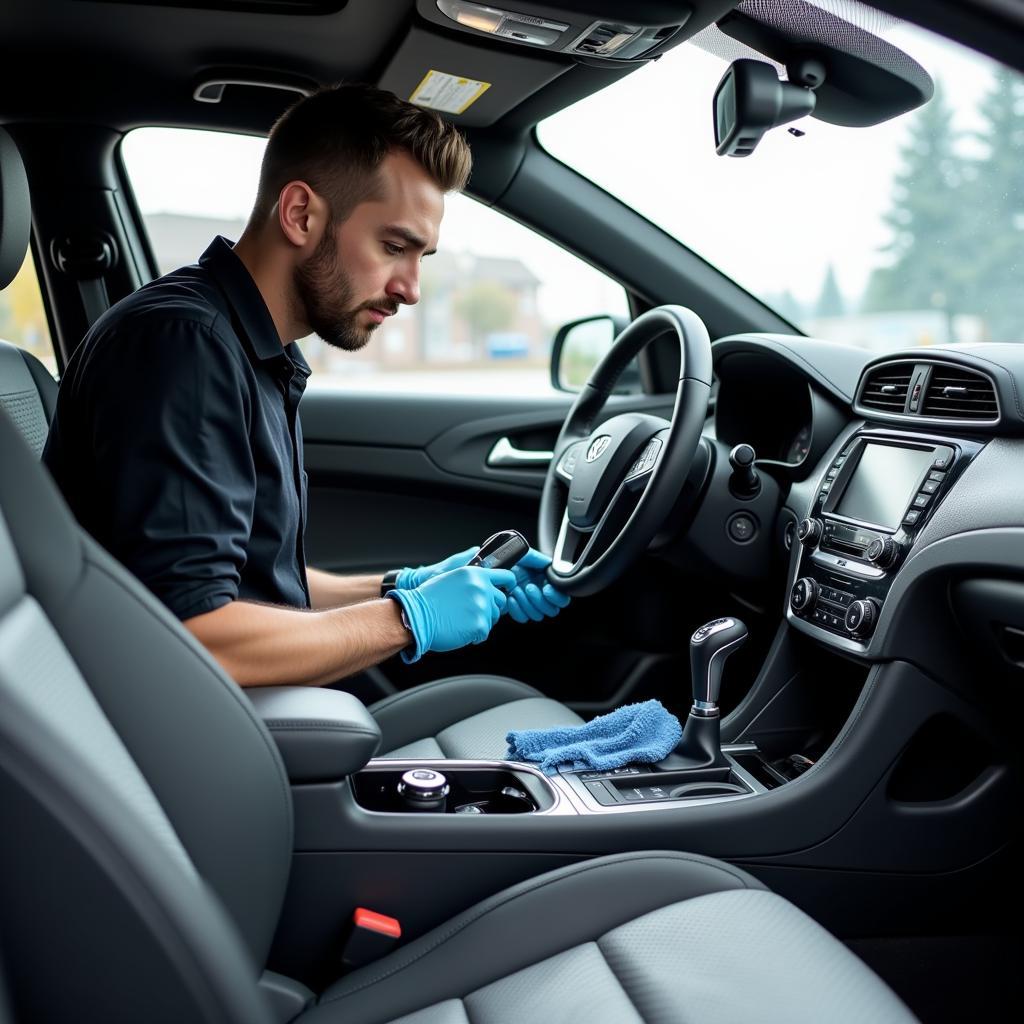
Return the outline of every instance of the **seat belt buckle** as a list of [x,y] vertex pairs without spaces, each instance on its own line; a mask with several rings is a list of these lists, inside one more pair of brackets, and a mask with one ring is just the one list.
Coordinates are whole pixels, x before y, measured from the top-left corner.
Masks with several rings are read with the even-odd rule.
[[353,914],[349,933],[342,951],[342,963],[348,968],[352,969],[363,966],[389,953],[396,945],[401,936],[401,926],[397,919],[358,906]]

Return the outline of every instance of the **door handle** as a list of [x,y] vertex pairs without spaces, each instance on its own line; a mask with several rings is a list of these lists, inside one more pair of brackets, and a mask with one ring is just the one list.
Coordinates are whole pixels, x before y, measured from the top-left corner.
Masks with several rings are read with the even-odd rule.
[[486,459],[486,466],[500,468],[533,468],[549,465],[553,456],[553,451],[533,450],[520,449],[514,446],[508,437],[502,437],[493,446]]

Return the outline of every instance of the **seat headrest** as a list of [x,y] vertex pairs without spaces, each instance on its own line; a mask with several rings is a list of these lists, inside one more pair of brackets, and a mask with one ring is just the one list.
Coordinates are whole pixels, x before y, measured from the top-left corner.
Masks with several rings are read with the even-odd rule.
[[27,175],[18,147],[6,130],[0,127],[0,289],[6,288],[15,277],[25,259],[30,239],[31,217],[30,198]]

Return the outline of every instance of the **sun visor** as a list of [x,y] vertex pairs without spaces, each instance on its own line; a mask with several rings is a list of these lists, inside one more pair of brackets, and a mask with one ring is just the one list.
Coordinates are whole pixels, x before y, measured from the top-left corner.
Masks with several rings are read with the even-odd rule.
[[930,75],[912,57],[883,38],[885,33],[899,24],[899,20],[853,0],[742,0],[735,9],[716,23],[695,35],[689,42],[730,62],[740,58],[769,59],[784,76],[788,65],[801,58],[817,58],[825,67],[825,82],[816,89],[815,118],[838,125],[860,127],[877,124],[918,107],[930,99],[935,88]]
[[520,49],[506,51],[439,35],[426,28],[414,25],[399,46],[378,83],[400,97],[441,113],[462,127],[487,127],[532,95],[571,68],[571,63],[538,58]]

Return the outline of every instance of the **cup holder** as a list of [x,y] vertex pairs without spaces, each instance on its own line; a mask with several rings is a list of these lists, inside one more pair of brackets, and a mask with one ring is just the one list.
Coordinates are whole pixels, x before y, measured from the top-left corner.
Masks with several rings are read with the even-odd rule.
[[692,782],[677,786],[670,790],[668,795],[670,799],[705,798],[722,796],[743,795],[749,793],[748,787],[728,782],[704,781],[706,782]]
[[[498,767],[460,767],[437,763],[421,763],[399,767],[378,766],[372,763],[352,777],[352,785],[357,803],[366,810],[387,813],[427,813],[454,814],[470,816],[531,813],[552,806],[554,798],[545,782],[529,773]],[[443,786],[437,786],[434,779],[429,780],[432,795],[429,799],[415,792],[409,781],[416,773],[443,776]]]

